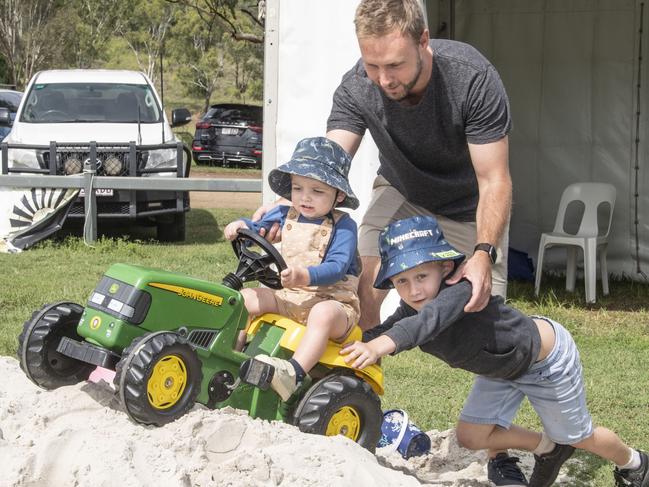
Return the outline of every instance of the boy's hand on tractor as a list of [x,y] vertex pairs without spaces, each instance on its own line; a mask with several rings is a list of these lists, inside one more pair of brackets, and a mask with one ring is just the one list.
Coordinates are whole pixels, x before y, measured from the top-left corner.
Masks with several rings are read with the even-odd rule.
[[310,283],[310,276],[307,268],[300,266],[287,267],[288,268],[281,272],[281,280],[282,286],[287,288],[296,287],[308,286]]
[[345,344],[339,353],[345,355],[344,360],[347,364],[354,368],[361,369],[376,363],[382,357],[394,351],[396,346],[392,339],[386,336],[380,336],[375,339],[367,343],[356,341],[351,343]]
[[226,239],[230,241],[234,240],[237,236],[237,230],[241,228],[248,228],[245,222],[241,220],[236,221],[232,222],[225,227],[224,231],[224,235]]

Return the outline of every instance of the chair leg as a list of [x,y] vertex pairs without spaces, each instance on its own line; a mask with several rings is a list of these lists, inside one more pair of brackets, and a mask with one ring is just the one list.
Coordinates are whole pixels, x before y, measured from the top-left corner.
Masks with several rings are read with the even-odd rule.
[[584,273],[585,285],[586,303],[596,303],[596,239],[585,239],[584,252]]
[[535,295],[538,296],[540,290],[540,286],[542,273],[543,261],[545,249],[545,243],[543,237],[542,237],[539,245],[539,249],[537,259],[536,271],[535,278]]
[[576,276],[577,256],[578,248],[574,246],[567,246],[567,257],[566,280],[566,290],[570,292],[574,292],[575,288]]
[[609,293],[608,273],[607,268],[607,244],[600,245],[599,255],[601,275],[603,295],[608,295]]

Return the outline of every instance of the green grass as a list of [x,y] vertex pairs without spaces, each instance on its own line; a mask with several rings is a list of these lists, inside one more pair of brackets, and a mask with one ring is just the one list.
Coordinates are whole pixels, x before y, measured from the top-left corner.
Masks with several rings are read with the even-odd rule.
[[[155,234],[152,228],[111,227],[93,248],[87,247],[77,236],[69,235],[40,243],[34,248],[19,254],[0,254],[0,354],[15,356],[18,335],[25,320],[44,303],[62,300],[84,303],[105,269],[115,262],[124,262],[162,268],[216,281],[235,268],[235,259],[229,243],[223,240],[222,227],[239,216],[239,210],[192,210],[187,217],[188,239],[182,244],[160,244],[152,240]],[[526,313],[545,315],[563,323],[572,333],[580,350],[584,368],[589,407],[596,423],[614,430],[630,445],[649,450],[649,312],[649,285],[623,281],[611,281],[611,294],[604,298],[599,290],[597,305],[585,305],[583,297],[583,281],[577,281],[577,291],[573,294],[563,291],[564,283],[560,278],[544,277],[541,296],[534,297],[532,283],[509,283],[509,303]],[[386,393],[382,400],[384,409],[396,407],[407,410],[413,421],[423,429],[447,429],[454,425],[472,383],[472,375],[460,370],[452,369],[433,357],[416,350],[384,359]],[[591,455],[577,454],[582,460],[573,473],[578,485],[608,486],[612,484],[611,465]],[[538,429],[541,425],[526,401],[517,418],[518,424]]]

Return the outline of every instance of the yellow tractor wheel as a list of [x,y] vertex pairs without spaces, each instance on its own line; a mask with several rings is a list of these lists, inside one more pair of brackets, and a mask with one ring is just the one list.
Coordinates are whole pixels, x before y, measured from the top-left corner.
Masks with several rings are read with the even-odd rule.
[[194,404],[199,393],[202,379],[201,364],[195,350],[178,335],[170,332],[160,332],[138,338],[126,349],[116,368],[115,383],[126,411],[133,420],[145,424],[154,424],[160,426],[175,420],[185,414]]
[[383,416],[380,405],[380,400],[369,384],[360,378],[346,371],[335,371],[314,384],[305,394],[296,407],[291,422],[299,427],[301,431],[329,436],[340,434],[355,441],[365,448],[373,452],[380,437]]

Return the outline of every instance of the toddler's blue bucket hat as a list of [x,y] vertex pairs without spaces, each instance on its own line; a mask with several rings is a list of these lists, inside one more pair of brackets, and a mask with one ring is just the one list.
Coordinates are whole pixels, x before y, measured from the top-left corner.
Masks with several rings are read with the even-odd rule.
[[348,180],[348,175],[351,164],[351,157],[339,144],[324,137],[315,137],[301,140],[297,145],[290,161],[270,171],[268,179],[271,189],[277,194],[287,199],[291,200],[291,174],[298,175],[315,179],[343,192],[347,197],[336,206],[356,209],[359,205],[359,199],[354,195]]
[[447,242],[435,218],[428,216],[416,216],[390,223],[379,235],[379,246],[381,261],[380,268],[374,284],[375,289],[389,289],[393,287],[390,278],[400,273],[415,267],[425,262],[451,260],[458,265],[466,257]]

